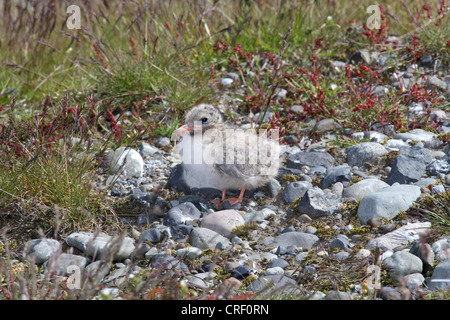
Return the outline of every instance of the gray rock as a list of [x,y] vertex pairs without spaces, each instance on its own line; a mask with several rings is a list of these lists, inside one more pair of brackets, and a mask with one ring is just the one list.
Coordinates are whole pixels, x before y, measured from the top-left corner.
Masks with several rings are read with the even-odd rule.
[[383,217],[387,219],[393,219],[400,211],[407,210],[412,204],[421,194],[420,188],[418,186],[410,185],[397,185],[395,186],[388,187],[367,195],[363,197],[359,205],[357,213],[359,219],[362,224],[367,224],[368,220],[374,217]]
[[248,120],[250,121],[252,119],[253,121],[257,121],[258,123],[261,121],[261,117],[263,117],[264,116],[263,122],[264,123],[269,123],[272,118],[274,117],[274,113],[272,112],[266,112],[265,117],[264,112],[260,113],[255,113],[252,118],[249,114]]
[[224,87],[228,87],[232,85],[231,84],[235,81],[231,78],[223,78],[220,80],[220,84],[224,86]]
[[114,237],[101,233],[98,234],[86,232],[77,232],[69,235],[65,240],[68,245],[76,248],[84,252],[89,256],[97,259],[101,259],[112,254],[114,255],[114,261],[122,261],[129,258],[135,249],[134,239],[127,237],[119,237],[121,236]]
[[170,255],[166,254],[157,254],[150,260],[150,264],[152,268],[157,268],[164,271],[169,270],[175,270],[175,269],[187,272],[189,271],[189,268],[182,262],[176,258]]
[[347,161],[350,166],[357,166],[359,167],[363,165],[367,162],[370,163],[374,163],[375,160],[381,157],[387,153],[386,148],[380,144],[375,142],[366,142],[350,147],[346,148],[345,151],[347,154]]
[[383,260],[383,264],[384,268],[388,271],[389,275],[394,278],[399,278],[406,275],[416,273],[421,273],[423,269],[422,261],[416,256],[408,252],[402,251],[398,251],[393,254],[387,258]]
[[432,249],[435,254],[435,259],[440,262],[444,261],[450,258],[450,237],[445,237],[443,238],[438,240],[432,244]]
[[71,254],[66,253],[62,253],[61,255],[55,256],[48,260],[44,264],[45,271],[64,276],[70,275],[74,272],[78,271],[83,272],[85,267],[90,261],[87,257]]
[[169,138],[165,136],[162,136],[158,137],[156,144],[157,147],[163,147],[167,146],[171,144],[171,142]]
[[330,247],[330,249],[337,248],[337,249],[346,250],[350,249],[350,243],[348,239],[345,235],[339,235],[331,242]]
[[384,252],[406,244],[411,243],[419,239],[419,234],[426,231],[431,226],[431,222],[420,222],[416,223],[410,223],[397,229],[393,231],[371,240],[366,244],[366,249],[378,249]]
[[315,187],[308,190],[299,202],[297,209],[298,213],[302,214],[306,214],[312,218],[316,218],[324,216],[329,216],[339,209],[339,205],[341,202],[341,198],[334,194],[325,194],[319,187]]
[[290,248],[292,247],[310,249],[314,246],[319,242],[319,238],[312,234],[300,232],[294,232],[289,232],[283,233],[275,237],[273,241],[269,246],[278,247]]
[[406,287],[411,290],[414,290],[421,286],[422,286],[425,281],[425,280],[424,276],[420,273],[412,273],[412,274],[405,275],[403,279],[405,282]]
[[424,55],[421,60],[420,63],[421,66],[428,68],[432,68],[434,67],[434,63],[433,59],[431,55]]
[[143,269],[137,266],[131,267],[133,266],[129,265],[127,266],[123,266],[112,271],[108,276],[104,278],[103,283],[106,284],[113,286],[121,286],[125,283],[131,278],[133,274],[140,272]]
[[335,166],[337,167],[332,167],[327,169],[325,176],[322,181],[322,188],[324,189],[328,188],[337,182],[350,181],[354,180],[353,179],[351,172],[351,168],[348,166]]
[[403,148],[405,147],[409,147],[409,144],[406,142],[402,140],[398,139],[389,139],[391,140],[387,140],[386,150],[391,151],[391,150],[398,151]]
[[289,266],[289,263],[285,260],[280,258],[276,258],[268,263],[267,268],[270,268],[279,267],[283,269],[284,269]]
[[381,180],[372,178],[368,178],[355,183],[348,187],[344,189],[342,197],[347,198],[351,198],[357,200],[361,199],[367,195],[374,192],[378,191],[389,186],[388,184]]
[[154,244],[159,243],[162,239],[160,230],[157,228],[151,228],[142,232],[140,236],[140,241],[143,242],[150,242]]
[[424,271],[431,270],[433,266],[434,262],[435,255],[430,245],[419,240],[419,241],[414,242],[414,243],[409,252],[415,255],[421,259],[423,263],[424,267]]
[[230,238],[233,230],[237,227],[245,225],[245,221],[241,214],[235,210],[221,210],[208,215],[202,219],[201,223],[201,227],[210,229],[217,232],[225,237]]
[[247,288],[247,290],[258,293],[258,296],[265,296],[273,298],[275,296],[287,297],[291,297],[302,293],[294,280],[283,275],[264,275],[253,281]]
[[84,272],[85,277],[89,279],[95,283],[99,283],[107,276],[110,271],[110,267],[111,267],[109,264],[102,260],[98,260],[89,264],[85,267]]
[[351,295],[350,293],[345,291],[342,292],[340,291],[331,290],[326,294],[325,299],[326,300],[352,300]]
[[393,137],[395,139],[401,139],[407,141],[409,140],[422,141],[424,142],[433,140],[436,136],[436,134],[422,129],[414,129],[410,131],[402,133],[395,133]]
[[430,175],[433,175],[446,174],[450,173],[450,155],[447,155],[439,159],[434,159],[430,162],[426,168],[426,172]]
[[419,143],[411,147],[401,149],[399,154],[394,162],[387,178],[386,182],[391,185],[396,182],[402,184],[406,184],[419,181],[426,171],[427,166],[433,159],[430,152],[424,148],[422,144]]
[[183,258],[195,259],[199,257],[202,253],[202,250],[198,248],[194,247],[185,247],[187,248],[182,248],[175,251],[175,255],[180,257]]
[[174,226],[180,224],[185,224],[185,223],[200,219],[201,215],[200,211],[196,208],[194,204],[190,202],[185,202],[170,209],[165,215],[163,219],[163,224],[167,226]]
[[190,244],[195,247],[202,249],[216,249],[216,248],[221,250],[230,248],[231,244],[230,240],[225,237],[221,235],[215,231],[205,228],[193,228],[193,229],[190,235]]
[[161,153],[162,151],[156,147],[153,146],[148,143],[144,142],[142,142],[139,146],[139,151],[142,157],[146,157],[155,155],[157,153]]
[[312,188],[312,184],[308,182],[302,181],[295,181],[297,182],[292,182],[288,184],[285,188],[282,193],[284,201],[288,204],[292,204],[294,201],[300,197],[304,196],[304,195],[308,189]]
[[24,254],[26,259],[32,260],[38,265],[42,264],[48,260],[52,256],[60,252],[62,247],[59,241],[53,239],[49,239],[43,238],[45,239],[34,239],[27,242],[25,246]]
[[251,210],[246,211],[243,215],[242,217],[244,218],[245,222],[255,222],[260,223],[264,222],[266,218],[276,215],[276,213],[272,210],[268,208],[264,208],[262,209],[257,211]]
[[144,167],[144,161],[141,155],[135,150],[130,148],[124,147],[120,147],[115,150],[108,152],[105,157],[104,162],[105,164],[113,174],[123,174],[128,177],[139,176],[143,175]]
[[265,186],[264,188],[267,190],[268,194],[269,197],[273,198],[277,197],[277,196],[281,190],[281,185],[277,180],[272,178],[269,181]]
[[450,260],[446,260],[444,261],[439,263],[435,268],[432,275],[427,284],[428,288],[429,288],[433,290],[450,290]]
[[315,124],[314,129],[316,131],[326,132],[327,131],[332,131],[336,129],[336,124],[334,120],[335,119],[322,119]]
[[444,91],[449,91],[449,87],[446,82],[440,79],[435,75],[428,77],[428,82],[431,87],[434,87]]
[[317,166],[322,166],[326,168],[333,166],[335,160],[329,153],[325,152],[315,151],[310,152],[300,152],[293,154],[289,155],[286,161],[286,167],[293,169],[300,169],[304,166],[314,167]]
[[283,275],[284,273],[284,272],[283,268],[279,267],[270,267],[272,268],[267,268],[264,272],[265,275]]

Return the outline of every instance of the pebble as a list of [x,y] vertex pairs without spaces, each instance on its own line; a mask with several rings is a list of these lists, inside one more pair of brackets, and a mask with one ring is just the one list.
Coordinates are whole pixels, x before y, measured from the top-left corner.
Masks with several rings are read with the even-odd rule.
[[396,182],[402,184],[406,184],[419,181],[426,171],[427,166],[433,159],[430,152],[422,146],[424,145],[420,143],[413,146],[401,149],[399,154],[393,164],[386,181],[390,185]]
[[53,256],[61,252],[62,247],[59,241],[52,239],[48,239],[45,238],[41,239],[34,239],[27,242],[25,246],[24,254],[27,259],[34,261],[35,264],[40,265],[45,262]]
[[260,294],[264,297],[272,297],[281,296],[279,297],[288,296],[294,296],[300,294],[301,292],[294,280],[283,275],[264,275],[250,283],[250,284],[246,289],[253,292]]
[[314,246],[318,244],[319,238],[315,235],[307,233],[299,232],[293,231],[295,232],[289,232],[283,233],[275,237],[270,246],[288,248],[293,247],[306,249],[310,249]]
[[107,153],[104,160],[105,164],[112,174],[123,174],[128,177],[142,176],[144,169],[144,161],[142,157],[139,152],[133,149],[124,147],[120,147],[115,150]]
[[127,237],[114,237],[101,233],[96,234],[87,232],[78,232],[68,235],[65,240],[68,245],[76,248],[84,252],[90,257],[98,259],[102,259],[106,255],[114,254],[114,261],[122,261],[129,258],[136,248],[134,239]]
[[223,78],[220,80],[220,84],[226,87],[232,86],[230,85],[235,81],[231,78]]
[[283,275],[284,273],[284,272],[283,268],[279,267],[270,267],[272,268],[267,268],[264,273],[264,275]]
[[158,254],[154,256],[153,256],[151,260],[150,261],[150,265],[152,268],[156,268],[164,271],[169,270],[180,270],[184,272],[189,272],[189,268],[182,262],[176,258],[170,255],[166,254]]
[[315,124],[314,129],[315,131],[319,131],[323,132],[332,131],[336,129],[337,125],[334,119],[322,119]]
[[403,279],[405,282],[406,287],[411,290],[414,290],[421,286],[422,286],[425,281],[425,280],[424,276],[420,273],[412,273],[412,274],[405,275]]
[[332,167],[335,161],[335,159],[329,153],[325,152],[315,151],[310,152],[299,152],[288,156],[286,162],[286,167],[294,169],[300,169],[304,166],[314,167],[318,166],[322,166],[326,168]]
[[301,197],[305,194],[307,190],[313,187],[311,183],[303,181],[295,181],[297,182],[292,182],[288,184],[285,188],[282,193],[284,201],[288,204],[292,204],[295,200]]
[[53,274],[65,276],[70,275],[78,270],[83,272],[86,265],[90,262],[89,258],[78,255],[66,253],[62,253],[56,256],[52,259],[47,260],[43,265],[45,270]]
[[375,249],[385,252],[389,250],[393,250],[395,248],[418,240],[421,232],[426,232],[429,227],[430,229],[431,223],[429,222],[418,222],[416,223],[409,223],[393,231],[371,240],[366,244],[365,248],[370,250]]
[[376,160],[385,155],[387,152],[386,148],[380,144],[375,142],[368,142],[364,143],[361,143],[357,145],[344,149],[347,155],[347,161],[350,166],[357,166],[359,167],[363,165],[367,162],[372,164]]
[[434,242],[431,247],[435,255],[435,259],[440,262],[442,262],[450,258],[450,237],[444,237]]
[[325,194],[319,187],[315,187],[308,190],[299,202],[296,210],[301,214],[305,214],[309,216],[314,219],[315,218],[331,215],[338,210],[341,202],[341,197],[334,194]]
[[422,141],[424,142],[433,140],[436,136],[436,134],[422,129],[413,129],[413,130],[406,132],[399,133],[395,133],[393,136],[394,139],[400,139],[405,141],[409,141],[413,140],[418,141]]
[[423,265],[421,260],[416,256],[408,252],[402,251],[398,251],[389,257],[383,260],[383,267],[387,270],[389,275],[394,278],[399,278],[408,274],[421,273],[423,269]]
[[200,219],[201,215],[200,211],[196,208],[194,204],[190,202],[185,202],[170,209],[165,215],[163,220],[163,224],[167,226],[174,226],[180,224],[185,224],[192,221]]
[[230,240],[216,232],[207,228],[194,228],[190,234],[190,244],[195,247],[202,249],[217,249],[221,250],[226,249],[231,247],[231,243]]
[[342,182],[346,181],[349,182],[353,180],[353,179],[350,166],[335,166],[337,167],[328,168],[326,172],[325,176],[322,181],[322,189],[324,189],[328,188],[337,182]]
[[202,251],[200,248],[194,247],[188,247],[186,248],[182,248],[175,251],[174,254],[179,257],[183,259],[183,258],[196,259],[200,257],[202,253]]
[[235,210],[221,210],[208,215],[202,219],[201,223],[201,227],[207,228],[213,230],[226,237],[229,238],[231,237],[233,229],[245,225],[245,221],[241,214]]
[[433,273],[431,277],[427,282],[427,285],[429,289],[434,290],[450,290],[450,260],[447,259],[447,260],[440,262],[434,269]]
[[386,182],[373,178],[367,178],[351,185],[344,189],[342,196],[346,198],[350,198],[356,200],[362,199],[364,197],[369,194],[390,186]]
[[395,186],[387,187],[367,195],[363,197],[359,205],[357,213],[359,219],[362,224],[367,224],[368,220],[374,217],[383,217],[387,219],[393,219],[400,211],[407,210],[420,195],[421,191],[418,186],[410,185],[397,185]]

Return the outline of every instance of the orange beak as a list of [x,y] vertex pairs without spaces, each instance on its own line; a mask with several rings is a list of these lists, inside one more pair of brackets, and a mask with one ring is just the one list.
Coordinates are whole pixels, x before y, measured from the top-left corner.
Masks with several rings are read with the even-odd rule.
[[171,140],[179,140],[179,138],[181,138],[185,132],[191,131],[195,128],[193,126],[189,126],[185,124],[186,125],[183,125],[177,129],[173,131],[171,138]]

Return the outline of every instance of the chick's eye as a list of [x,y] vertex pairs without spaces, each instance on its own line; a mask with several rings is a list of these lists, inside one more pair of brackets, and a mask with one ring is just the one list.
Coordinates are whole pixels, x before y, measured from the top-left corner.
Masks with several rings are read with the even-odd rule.
[[208,118],[204,117],[202,119],[201,117],[201,122],[204,123],[208,121]]

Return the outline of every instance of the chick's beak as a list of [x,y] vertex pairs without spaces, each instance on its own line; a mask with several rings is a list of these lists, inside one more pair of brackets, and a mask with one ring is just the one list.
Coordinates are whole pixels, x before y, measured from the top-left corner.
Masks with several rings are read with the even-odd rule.
[[186,124],[185,124],[178,128],[179,129],[174,130],[171,136],[171,140],[176,141],[180,139],[183,135],[186,132],[190,131],[194,129],[194,128],[195,127],[189,126]]

